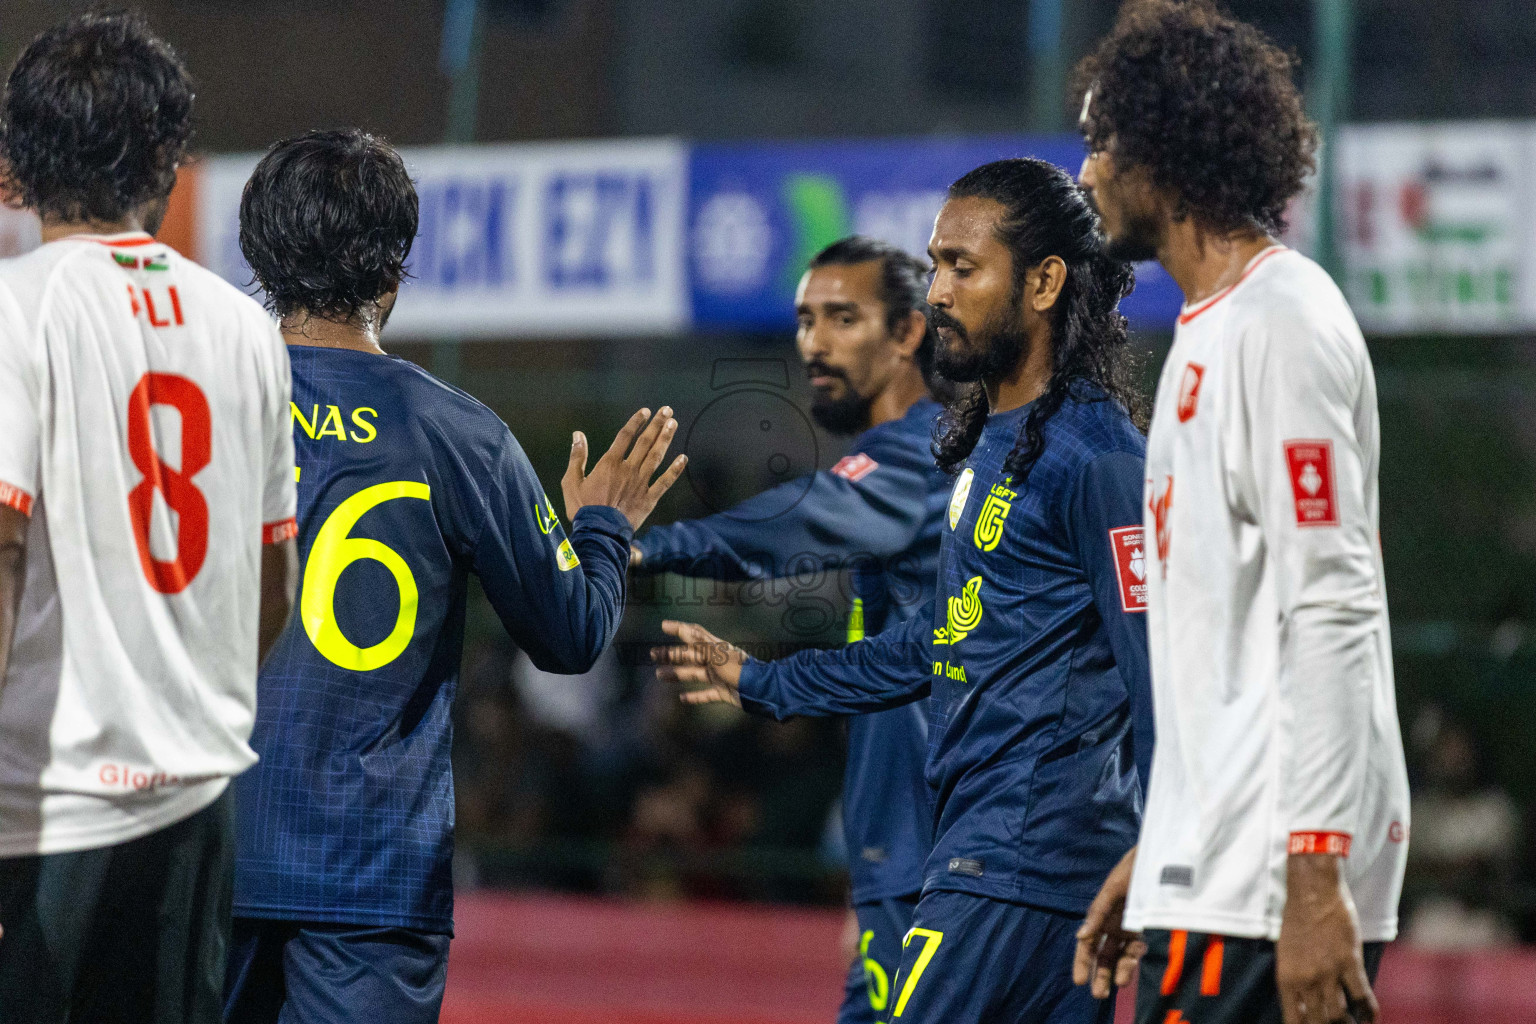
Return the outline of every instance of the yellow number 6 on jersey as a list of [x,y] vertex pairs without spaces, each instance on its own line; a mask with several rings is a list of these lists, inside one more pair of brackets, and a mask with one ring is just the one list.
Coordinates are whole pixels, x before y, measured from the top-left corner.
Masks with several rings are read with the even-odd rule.
[[[430,499],[429,485],[420,482],[396,481],[369,486],[340,503],[317,533],[305,570],[299,610],[305,631],[318,651],[337,666],[354,671],[370,671],[391,663],[402,653],[412,638],[417,615],[419,594],[414,576],[401,555],[380,541],[348,536],[362,515],[384,502],[400,498]],[[340,630],[334,615],[335,590],[341,573],[355,561],[369,558],[384,565],[393,575],[399,591],[399,610],[394,628],[383,641],[366,649],[349,642]]]

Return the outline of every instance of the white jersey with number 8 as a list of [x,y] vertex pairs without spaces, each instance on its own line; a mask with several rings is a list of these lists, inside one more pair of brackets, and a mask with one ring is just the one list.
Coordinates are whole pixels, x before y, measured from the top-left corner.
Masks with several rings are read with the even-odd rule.
[[273,323],[255,301],[148,235],[72,236],[0,264],[0,502],[29,515],[24,588],[9,668],[0,691],[0,857],[45,854],[117,844],[168,826],[210,804],[255,757],[248,745],[255,700],[261,545],[292,536],[295,502],[287,354]]

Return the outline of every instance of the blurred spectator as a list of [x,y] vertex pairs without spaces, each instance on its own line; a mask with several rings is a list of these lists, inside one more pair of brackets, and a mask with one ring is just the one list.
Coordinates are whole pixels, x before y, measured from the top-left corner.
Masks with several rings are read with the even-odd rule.
[[616,704],[622,689],[621,668],[615,647],[609,646],[589,671],[575,675],[563,675],[544,671],[535,667],[526,653],[519,651],[515,657],[511,671],[513,687],[533,725],[566,734],[589,750],[601,749],[608,741]]
[[1509,909],[1521,831],[1520,812],[1506,791],[1490,781],[1483,755],[1471,732],[1433,706],[1420,713],[1413,727],[1413,745],[1419,761],[1419,777],[1413,796],[1406,937],[1416,944],[1434,948],[1469,948],[1509,943],[1516,937]]
[[804,720],[780,724],[751,719],[733,708],[685,708],[670,687],[656,687],[653,672],[608,653],[584,676],[560,676],[541,672],[503,640],[475,644],[468,650],[456,709],[455,772],[458,806],[456,874],[461,885],[488,884],[616,893],[643,899],[721,898],[835,902],[841,898],[841,878],[822,851],[827,818],[841,783],[842,745],[839,722]]

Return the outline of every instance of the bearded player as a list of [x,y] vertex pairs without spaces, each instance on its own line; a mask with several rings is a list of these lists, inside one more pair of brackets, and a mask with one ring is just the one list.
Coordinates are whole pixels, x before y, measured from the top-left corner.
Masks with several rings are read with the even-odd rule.
[[[780,578],[812,568],[848,568],[854,601],[847,636],[851,644],[913,617],[931,601],[949,479],[934,464],[929,438],[940,408],[932,397],[934,340],[925,312],[926,266],[895,246],[856,235],[834,243],[813,257],[796,293],[797,346],[816,394],[811,413],[820,426],[835,434],[857,434],[848,455],[828,470],[781,485],[719,515],[653,528],[636,542],[632,563],[637,570],[731,579]],[[849,719],[842,812],[858,941],[839,1018],[841,1024],[875,1020],[890,1002],[890,984],[922,885],[923,864],[931,848],[931,810],[923,769],[928,739],[926,705],[921,702]]]
[[1159,738],[1141,841],[1108,878],[1083,927],[1074,977],[1102,996],[1128,979],[1141,953],[1138,1022],[1315,1024],[1377,1015],[1371,982],[1384,942],[1393,938],[1406,852],[1408,789],[1395,705],[1383,566],[1378,542],[1379,425],[1372,365],[1354,317],[1330,277],[1311,260],[1275,242],[1288,203],[1312,167],[1317,136],[1292,82],[1293,62],[1252,27],[1222,16],[1206,1],[1149,0],[1127,6],[1113,32],[1084,63],[1083,129],[1090,150],[1081,175],[1102,214],[1112,250],[1127,259],[1159,259],[1187,299],[1159,385],[1147,459],[1147,534],[1152,537],[1148,624]]
[[1112,1011],[1069,983],[1076,931],[1100,879],[1135,841],[1152,743],[1150,693],[1141,600],[1143,439],[1134,422],[1125,321],[1116,308],[1133,281],[1129,267],[1106,256],[1094,214],[1069,174],[1042,161],[1018,159],[983,165],[952,184],[929,243],[934,272],[928,298],[939,339],[935,365],[946,380],[961,382],[940,423],[934,449],[941,467],[957,474],[942,527],[936,602],[930,613],[839,652],[805,652],[775,663],[752,660],[690,623],[663,626],[685,645],[655,650],[661,674],[704,688],[685,695],[690,701],[736,700],[749,710],[775,715],[867,711],[929,694],[932,721],[927,776],[934,800],[934,848],[925,865],[923,890],[892,986],[887,1021],[927,1024],[1108,1024]]
[[291,358],[301,574],[299,613],[283,632],[261,675],[254,745],[262,761],[239,780],[234,942],[227,975],[227,1022],[436,1022],[441,1006],[452,917],[453,803],[450,712],[461,658],[468,577],[474,573],[509,634],[542,670],[569,673],[587,670],[612,638],[624,606],[624,574],[632,533],[684,468],[680,457],[652,484],[676,427],[668,409],[634,415],[589,475],[585,437],[575,435],[562,490],[572,526],[568,537],[516,438],[486,406],[379,347],[417,229],[418,195],[397,152],[367,133],[345,128],[278,142],[261,160],[244,190],[240,214],[240,246],[276,314]]

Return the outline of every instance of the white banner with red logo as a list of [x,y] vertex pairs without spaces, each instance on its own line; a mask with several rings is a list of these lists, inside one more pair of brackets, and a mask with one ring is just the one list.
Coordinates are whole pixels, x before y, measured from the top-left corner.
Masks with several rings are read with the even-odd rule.
[[1364,330],[1377,333],[1445,332],[1471,334],[1504,332],[1536,326],[1536,290],[1530,255],[1536,242],[1536,126],[1526,122],[1494,121],[1453,123],[1352,126],[1340,135],[1337,183],[1338,243],[1346,270],[1345,290]]

